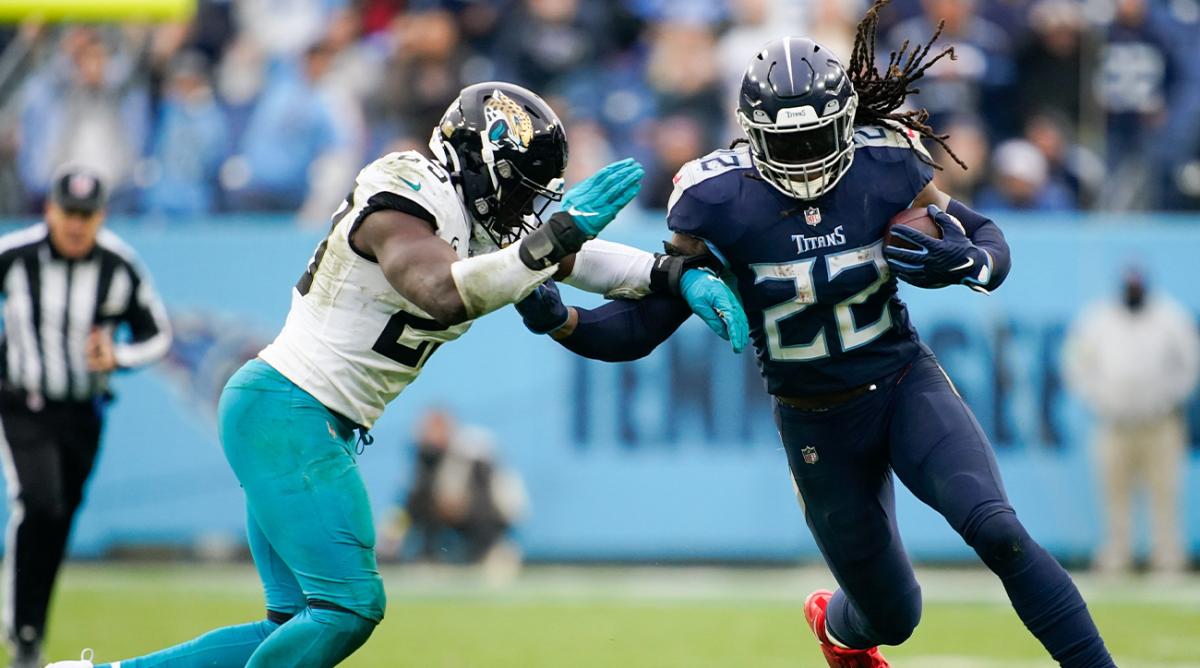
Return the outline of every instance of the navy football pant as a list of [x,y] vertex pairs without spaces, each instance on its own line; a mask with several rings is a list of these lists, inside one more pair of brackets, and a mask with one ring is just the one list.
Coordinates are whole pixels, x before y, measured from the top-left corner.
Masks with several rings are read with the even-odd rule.
[[906,369],[878,382],[875,391],[824,411],[798,410],[776,403],[777,421],[808,524],[825,559],[840,587],[828,607],[827,628],[845,646],[861,648],[902,643],[911,635],[921,616],[921,594],[897,528],[892,471],[916,497],[939,512],[1000,578],[1018,616],[1061,665],[1073,668],[1114,666],[1080,594],[1062,567],[1025,532],[1007,499],[991,447],[981,428],[930,352],[923,353]]

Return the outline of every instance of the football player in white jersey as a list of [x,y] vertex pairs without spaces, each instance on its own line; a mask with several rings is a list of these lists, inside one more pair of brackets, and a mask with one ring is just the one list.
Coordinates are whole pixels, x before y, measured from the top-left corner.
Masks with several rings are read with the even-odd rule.
[[[356,436],[361,441],[388,403],[416,378],[428,357],[442,344],[463,334],[474,319],[521,299],[553,276],[585,289],[614,296],[639,297],[655,291],[678,295],[739,353],[748,339],[746,318],[731,290],[720,280],[699,280],[691,258],[653,254],[593,239],[637,194],[644,171],[633,159],[613,163],[562,195],[568,145],[561,121],[541,98],[520,86],[493,82],[469,86],[450,106],[430,140],[434,161],[412,151],[386,155],[364,168],[294,290],[287,322],[276,340],[232,376],[219,403],[219,432],[224,451],[246,494],[249,545],[264,586],[267,615],[262,621],[218,629],[175,647],[100,668],[334,667],[364,643],[384,615],[385,597],[374,554],[375,535],[367,494],[356,464]],[[560,199],[563,206],[543,226],[539,217],[547,203]],[[58,668],[92,668],[89,651],[82,660],[50,664]]]

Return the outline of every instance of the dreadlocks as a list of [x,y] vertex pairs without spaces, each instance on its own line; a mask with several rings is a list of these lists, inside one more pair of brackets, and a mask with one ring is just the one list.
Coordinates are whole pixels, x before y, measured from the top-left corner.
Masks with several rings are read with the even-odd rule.
[[[875,0],[857,27],[848,73],[859,99],[854,119],[854,125],[868,125],[895,122],[940,145],[951,158],[964,169],[968,167],[950,148],[945,141],[950,135],[939,135],[927,124],[929,113],[924,108],[898,112],[908,96],[920,91],[911,86],[921,78],[929,68],[944,57],[955,59],[954,47],[947,47],[926,62],[926,57],[943,30],[944,22],[939,22],[936,30],[925,46],[915,46],[910,53],[908,40],[890,54],[889,61],[883,73],[876,67],[875,44],[880,11],[891,0]],[[941,166],[925,156],[924,152],[916,151],[921,160],[940,170]],[[909,145],[915,149],[912,138],[906,133],[902,133]]]

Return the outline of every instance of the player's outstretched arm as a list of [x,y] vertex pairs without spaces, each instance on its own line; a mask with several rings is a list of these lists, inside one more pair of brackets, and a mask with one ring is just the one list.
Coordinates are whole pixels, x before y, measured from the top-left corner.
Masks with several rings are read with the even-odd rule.
[[637,195],[644,170],[634,160],[624,160],[608,165],[564,195],[564,210],[557,213],[544,225],[518,242],[496,252],[460,260],[456,252],[435,234],[432,224],[414,216],[394,210],[379,210],[368,215],[355,231],[352,241],[356,248],[364,249],[375,257],[393,288],[441,324],[448,326],[476,318],[521,299],[554,273],[560,260],[576,252],[614,219],[617,213]]
[[888,245],[884,252],[891,269],[899,278],[919,287],[936,288],[954,284],[963,284],[976,291],[987,293],[997,288],[1004,281],[1011,267],[1010,250],[1002,231],[993,221],[929,184],[914,200],[913,206],[928,206],[930,215],[943,231],[943,239],[937,239],[903,226],[893,227],[893,237],[902,239],[915,246],[915,250]]
[[748,326],[745,314],[735,294],[726,284],[709,271],[692,269],[684,273],[682,299],[670,294],[656,293],[639,300],[618,299],[595,309],[565,306],[553,281],[548,281],[516,305],[527,327],[536,334],[549,334],[570,350],[582,356],[603,361],[628,361],[645,356],[667,339],[693,311],[711,321],[707,324],[730,343],[735,353],[740,353],[748,343]]
[[577,253],[561,262],[554,279],[580,289],[614,298],[641,299],[652,293],[683,298],[696,314],[722,338],[731,341],[735,352],[741,352],[745,344],[743,333],[748,330],[744,315],[736,298],[726,285],[711,285],[722,265],[698,239],[690,238],[700,248],[688,254],[674,243],[667,244],[669,254],[651,253],[635,248],[598,239],[590,241]]
[[616,299],[594,309],[564,305],[555,282],[549,280],[516,305],[528,329],[538,334],[548,334],[569,350],[581,356],[607,362],[621,362],[639,359],[647,355],[670,336],[692,314],[686,302],[667,294],[653,294],[641,299]]

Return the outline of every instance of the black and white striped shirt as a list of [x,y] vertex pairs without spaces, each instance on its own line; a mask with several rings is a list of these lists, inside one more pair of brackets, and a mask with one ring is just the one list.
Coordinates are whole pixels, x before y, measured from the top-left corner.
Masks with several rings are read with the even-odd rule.
[[135,367],[154,362],[167,352],[172,337],[165,309],[132,248],[107,229],[100,229],[94,251],[80,260],[66,260],[51,247],[46,224],[38,224],[0,237],[0,291],[5,299],[3,310],[4,334],[0,349],[0,382],[5,391],[26,395],[31,406],[46,401],[86,401],[107,390],[107,374],[90,372],[86,360],[86,345],[91,330],[97,326],[113,333],[122,323],[128,326],[130,340],[114,344],[114,355],[119,368]]

